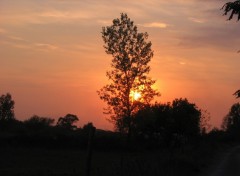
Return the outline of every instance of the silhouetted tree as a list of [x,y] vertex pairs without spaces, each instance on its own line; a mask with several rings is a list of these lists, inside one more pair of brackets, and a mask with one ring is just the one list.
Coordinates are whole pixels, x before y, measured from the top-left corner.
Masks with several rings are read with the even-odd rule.
[[112,55],[113,59],[111,64],[112,70],[108,71],[106,75],[111,82],[98,91],[98,94],[102,100],[106,102],[109,107],[103,112],[111,115],[109,120],[115,125],[116,130],[130,134],[133,123],[132,118],[136,112],[150,102],[156,96],[160,94],[151,87],[156,82],[147,76],[151,68],[147,65],[153,56],[153,52],[151,48],[151,42],[147,42],[148,34],[146,33],[139,33],[137,28],[127,15],[122,13],[120,19],[114,19],[112,26],[103,27],[102,32],[102,37],[105,44],[104,46],[106,53]]
[[14,101],[13,101],[11,96],[8,92],[6,95],[2,95],[0,98],[0,121],[2,121],[11,120],[15,118],[14,112],[13,108],[14,110]]
[[178,99],[175,99],[172,103],[173,114],[172,114],[174,122],[174,126],[173,128],[176,133],[179,133],[183,135],[191,136],[195,136],[200,134],[200,124],[201,114],[201,110],[198,109],[194,103],[190,103],[187,99],[183,99],[182,98]]
[[136,115],[134,119],[135,124],[134,125],[135,134],[139,134],[155,137],[157,136],[162,138],[169,142],[174,135],[182,138],[187,137],[191,138],[200,135],[201,129],[201,119],[207,117],[202,116],[202,112],[195,104],[191,103],[186,99],[176,99],[171,103],[164,104],[156,103],[153,105],[148,106],[140,110]]
[[228,114],[224,117],[222,125],[222,127],[225,131],[230,132],[230,133],[239,135],[240,138],[240,104],[238,103],[234,103],[236,104],[233,104]]
[[89,129],[94,127],[92,122],[88,122],[88,123],[84,125],[82,129],[85,131],[89,131]]
[[32,117],[28,119],[23,122],[26,127],[33,130],[38,130],[52,126],[55,120],[47,117],[40,117],[36,115],[32,116]]
[[239,22],[240,18],[240,0],[237,0],[237,1],[225,3],[223,7],[222,8],[224,11],[224,15],[228,15],[229,12],[230,14],[228,20],[231,20],[235,14],[236,16],[237,14],[237,19]]
[[61,117],[58,119],[57,126],[65,129],[73,130],[77,128],[77,126],[73,125],[75,123],[79,120],[77,116],[72,114],[68,114],[64,117]]
[[142,109],[135,115],[134,120],[135,133],[151,136],[154,134],[158,133],[165,137],[167,131],[168,132],[169,132],[172,120],[172,108],[170,103],[164,104],[156,103],[153,105],[149,105]]
[[209,122],[210,122],[210,113],[205,110],[201,110],[200,126],[200,131],[202,135],[207,134],[211,128],[211,126]]

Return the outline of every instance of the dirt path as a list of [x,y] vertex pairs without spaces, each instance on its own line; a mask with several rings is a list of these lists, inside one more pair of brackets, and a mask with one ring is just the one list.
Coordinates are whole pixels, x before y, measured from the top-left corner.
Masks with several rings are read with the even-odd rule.
[[221,155],[217,158],[216,164],[203,174],[201,175],[208,176],[240,176],[240,146],[237,146],[228,151],[228,152]]

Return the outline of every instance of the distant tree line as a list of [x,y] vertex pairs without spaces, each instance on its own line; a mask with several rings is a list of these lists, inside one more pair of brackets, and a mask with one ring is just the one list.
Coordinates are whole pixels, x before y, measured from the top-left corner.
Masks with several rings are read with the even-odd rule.
[[[168,103],[160,103],[150,104],[140,109],[136,113],[132,118],[132,139],[133,145],[138,146],[151,148],[168,147],[170,146],[177,147],[193,143],[204,137],[211,138],[211,140],[217,140],[221,139],[235,141],[240,141],[240,104],[237,103],[232,106],[228,114],[223,118],[222,129],[213,128],[210,132],[209,118],[210,118],[209,114],[197,107],[194,103],[190,103],[186,98],[180,98]],[[17,120],[14,113],[14,101],[10,93],[0,96],[0,146],[12,145],[17,146],[37,146],[62,148],[69,147],[86,148],[87,145],[89,129],[94,125],[91,123],[87,123],[81,128],[77,127],[75,124],[79,119],[75,114],[68,114],[59,118],[55,124],[55,119],[47,117],[43,117],[35,115],[23,121]],[[102,150],[117,149],[123,149],[125,146],[124,141],[128,134],[124,133],[114,132],[97,129],[95,141],[95,147]]]
[[[205,134],[204,128],[207,128],[206,118],[205,113],[194,104],[185,99],[180,98],[172,101],[172,103],[157,103],[146,106],[138,111],[132,118],[132,140],[137,143],[147,142],[150,145],[158,147],[159,146],[166,146],[171,145],[174,143],[185,143],[197,139]],[[0,100],[0,143],[3,145],[8,144],[12,144],[40,146],[51,146],[60,147],[71,146],[86,147],[87,144],[89,128],[93,127],[92,123],[85,124],[81,129],[74,124],[80,119],[76,115],[68,114],[63,117],[58,118],[56,124],[54,119],[47,117],[43,117],[35,115],[23,121],[20,121],[15,118],[14,111],[14,101],[9,93],[1,96]],[[96,133],[95,146],[102,149],[111,148],[120,148],[124,147],[124,136],[128,134],[123,133],[106,131],[98,129]]]
[[10,93],[5,94],[7,95],[1,95],[0,100],[0,146],[16,144],[16,145],[39,146],[45,146],[43,145],[59,147],[74,146],[86,147],[87,142],[88,130],[94,124],[90,123],[85,124],[82,128],[78,128],[75,124],[80,120],[76,115],[72,114],[67,114],[63,117],[59,117],[55,124],[55,119],[48,117],[43,117],[36,115],[34,115],[28,119],[21,121],[15,118],[14,107],[15,103]]
[[[7,95],[1,95],[0,100],[0,124],[1,126],[0,131],[4,131],[4,126],[8,124],[9,123],[20,122],[15,118],[14,107],[15,102],[14,101],[10,93],[5,94]],[[55,119],[54,119],[47,117],[42,117],[35,115],[34,115],[28,119],[20,123],[23,123],[27,128],[36,130],[49,127],[53,127],[54,125]],[[72,114],[68,114],[63,117],[59,117],[57,122],[55,126],[59,128],[65,129],[68,130],[76,130],[78,126],[74,125],[74,124],[79,121],[79,119],[76,115]]]

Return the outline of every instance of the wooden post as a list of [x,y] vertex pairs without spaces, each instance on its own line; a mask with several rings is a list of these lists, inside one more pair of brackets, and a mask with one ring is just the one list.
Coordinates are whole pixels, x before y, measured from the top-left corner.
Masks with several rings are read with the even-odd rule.
[[90,176],[91,170],[92,153],[93,144],[93,140],[96,128],[93,126],[92,125],[89,129],[89,135],[88,144],[87,153],[86,168],[86,176]]

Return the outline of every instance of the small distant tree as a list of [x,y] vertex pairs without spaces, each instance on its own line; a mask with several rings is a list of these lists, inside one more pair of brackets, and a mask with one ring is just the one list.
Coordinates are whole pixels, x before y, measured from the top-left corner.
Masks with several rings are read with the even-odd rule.
[[88,123],[84,125],[82,129],[85,131],[88,131],[95,126],[93,124],[92,122],[88,122]]
[[210,113],[205,110],[201,110],[200,126],[200,131],[202,135],[203,135],[209,132],[211,128],[211,126],[209,122],[210,122]]
[[80,120],[78,118],[76,115],[70,114],[65,115],[67,116],[61,117],[59,118],[57,123],[57,127],[60,127],[66,129],[73,130],[77,128],[77,126],[73,124]]
[[11,94],[7,93],[6,95],[2,95],[0,98],[0,121],[3,121],[15,119],[14,110],[14,106],[15,102],[12,99]]
[[114,124],[117,131],[130,134],[133,123],[133,118],[137,111],[142,108],[151,101],[154,97],[159,95],[159,93],[151,87],[156,82],[148,76],[150,69],[149,62],[153,56],[153,52],[151,48],[152,44],[147,41],[148,35],[147,33],[139,33],[137,28],[127,15],[122,13],[120,19],[114,19],[112,26],[102,27],[102,37],[105,44],[104,46],[106,53],[113,56],[111,65],[112,69],[105,74],[111,82],[98,91],[99,98],[107,103],[108,107],[106,108],[104,113],[110,114],[110,121]]

